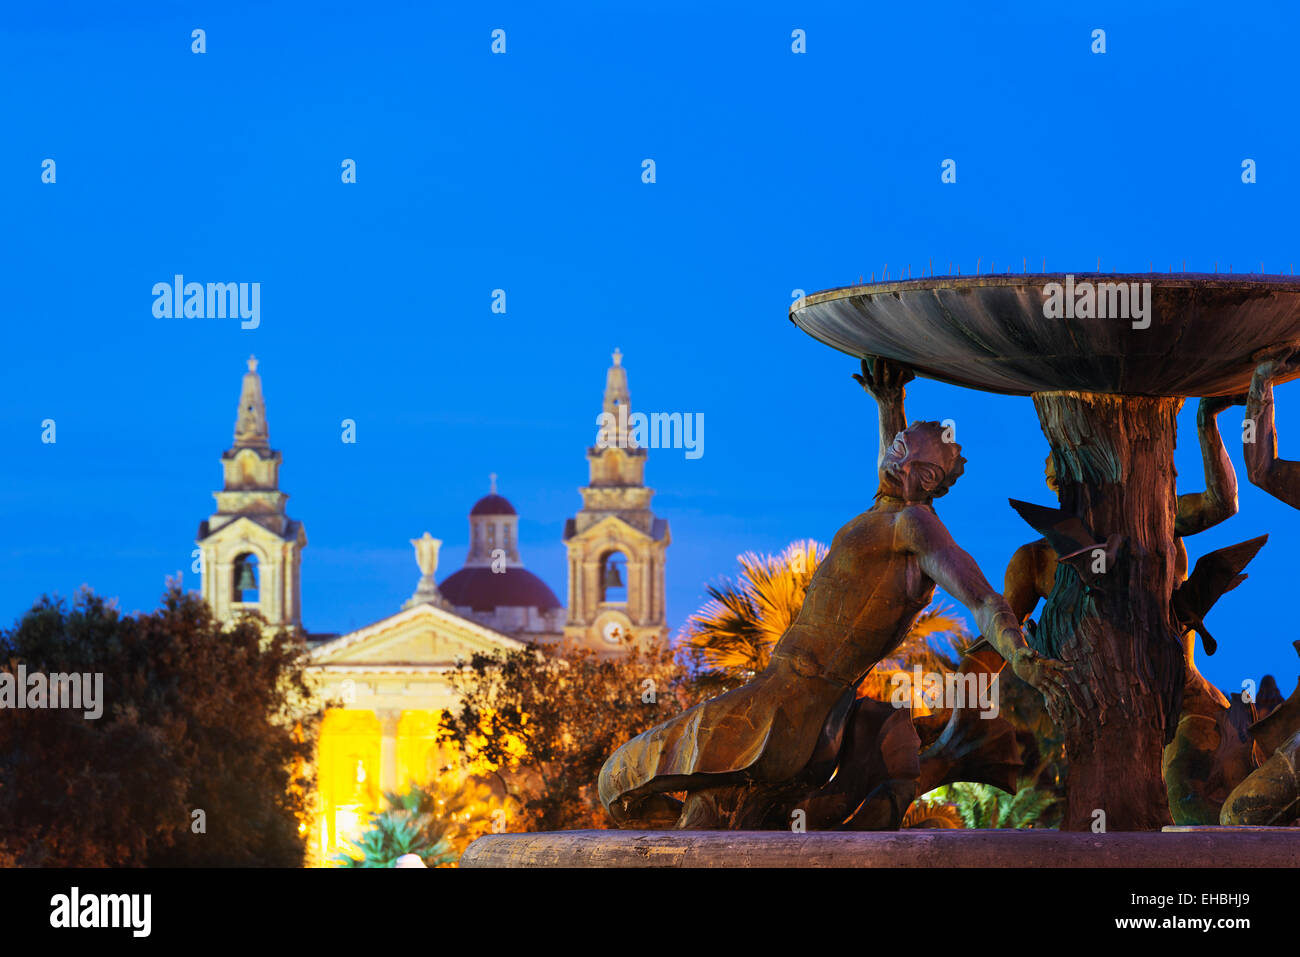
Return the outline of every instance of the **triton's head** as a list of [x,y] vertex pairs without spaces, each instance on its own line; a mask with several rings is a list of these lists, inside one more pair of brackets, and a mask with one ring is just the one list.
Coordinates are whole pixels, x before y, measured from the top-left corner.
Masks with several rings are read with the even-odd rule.
[[1050,490],[1059,496],[1060,492],[1060,487],[1057,475],[1053,454],[1049,453],[1046,459],[1045,468],[1045,475],[1046,483]]
[[944,439],[951,434],[940,422],[915,422],[904,431],[898,433],[885,455],[880,470],[881,491],[887,494],[896,495],[909,502],[927,502],[945,494],[963,472],[966,460],[961,456],[961,446],[954,441]]

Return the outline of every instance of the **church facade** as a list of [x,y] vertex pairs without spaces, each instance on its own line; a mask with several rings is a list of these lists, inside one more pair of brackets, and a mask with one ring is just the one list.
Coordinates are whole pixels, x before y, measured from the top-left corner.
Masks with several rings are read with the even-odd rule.
[[[437,582],[440,541],[427,532],[412,541],[419,573],[414,593],[394,614],[344,635],[307,635],[311,671],[320,697],[333,703],[321,727],[317,766],[321,810],[319,851],[328,856],[363,828],[367,813],[384,807],[383,793],[430,781],[442,763],[436,737],[440,712],[459,703],[448,673],[475,653],[502,653],[534,643],[589,649],[601,655],[624,654],[635,642],[668,637],[664,601],[665,551],[671,540],[667,521],[651,511],[652,490],[644,485],[646,450],[605,429],[587,451],[589,483],[580,489],[582,506],[566,523],[563,542],[568,554],[567,607],[543,580],[524,567],[518,544],[518,513],[497,490],[495,474],[488,493],[469,509],[468,552],[464,566]],[[251,358],[242,383],[233,445],[222,454],[224,488],[214,493],[218,510],[200,525],[197,543],[202,559],[202,594],[223,623],[258,613],[270,628],[302,628],[300,561],[308,540],[302,523],[286,515],[287,494],[279,490],[280,452],[271,449],[265,402],[256,360]],[[607,373],[602,411],[614,411],[630,402],[626,372],[617,349]]]

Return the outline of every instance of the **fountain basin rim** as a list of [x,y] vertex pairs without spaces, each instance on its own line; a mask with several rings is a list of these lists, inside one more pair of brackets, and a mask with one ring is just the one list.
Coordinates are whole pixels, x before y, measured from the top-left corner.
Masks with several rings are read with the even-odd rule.
[[[1025,396],[1054,392],[1155,397],[1236,396],[1245,392],[1259,358],[1273,348],[1300,345],[1300,277],[1253,274],[1056,272],[920,277],[838,287],[809,293],[789,304],[788,319],[805,333],[841,352],[859,358],[878,355],[910,366],[916,375],[988,393]],[[1050,318],[1046,316],[1047,285],[1060,285],[1050,293],[1067,292],[1072,279],[1075,292],[1092,286],[1098,304],[1107,286],[1147,285],[1150,297],[1134,322],[1104,314],[1073,316],[1074,295],[1065,295],[1066,312]],[[1276,379],[1279,384],[1300,377],[1299,367]]]
[[854,296],[873,295],[941,289],[962,290],[979,287],[1041,286],[1051,282],[1065,283],[1067,277],[1073,277],[1076,285],[1081,282],[1147,282],[1173,288],[1192,287],[1248,288],[1257,286],[1300,293],[1300,276],[1290,275],[1204,273],[1110,273],[1088,272],[1050,272],[1046,273],[1002,273],[962,276],[928,276],[834,287],[805,295],[790,305],[789,320],[795,322],[794,315],[807,306]]

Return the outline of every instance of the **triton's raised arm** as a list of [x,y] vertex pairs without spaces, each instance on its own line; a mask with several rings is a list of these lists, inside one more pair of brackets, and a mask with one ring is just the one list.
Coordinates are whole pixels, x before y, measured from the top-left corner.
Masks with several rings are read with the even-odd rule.
[[880,357],[868,357],[861,360],[862,373],[852,376],[878,403],[880,435],[877,467],[883,463],[884,455],[898,433],[905,430],[908,426],[904,409],[905,384],[914,378],[914,373],[905,365]]
[[1262,360],[1255,370],[1246,402],[1246,419],[1255,423],[1253,436],[1248,432],[1243,437],[1243,452],[1247,467],[1249,480],[1258,487],[1294,508],[1300,508],[1300,462],[1282,460],[1277,457],[1277,444],[1274,413],[1273,380],[1294,367],[1295,358],[1290,348]]
[[1229,406],[1242,403],[1243,397],[1203,397],[1198,406],[1198,434],[1204,467],[1206,492],[1178,495],[1174,534],[1179,537],[1199,533],[1231,517],[1238,510],[1237,487],[1235,473],[1217,426],[1217,415]]

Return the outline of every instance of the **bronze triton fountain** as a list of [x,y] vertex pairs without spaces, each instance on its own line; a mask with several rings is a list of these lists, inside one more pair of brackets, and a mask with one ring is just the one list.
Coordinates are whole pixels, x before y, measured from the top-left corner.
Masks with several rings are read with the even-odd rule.
[[[1041,691],[1059,712],[1064,707],[1066,666],[1029,648],[1011,608],[990,586],[971,557],[954,542],[930,503],[954,485],[965,465],[960,448],[937,422],[906,423],[903,405],[904,385],[912,374],[885,360],[863,365],[862,383],[878,400],[880,423],[879,489],[873,506],[840,529],[813,577],[797,618],[774,647],[768,667],[745,685],[701,703],[626,742],[607,761],[598,777],[600,799],[616,822],[627,827],[675,823],[679,827],[783,827],[792,813],[802,809],[814,826],[896,827],[915,794],[915,775],[873,776],[860,773],[873,756],[870,741],[887,738],[888,719],[870,721],[871,707],[858,703],[857,686],[870,669],[897,648],[939,585],[970,609],[980,628],[1017,675]],[[666,792],[688,791],[684,805]],[[845,780],[861,781],[845,792]]]
[[[1171,823],[1161,758],[1178,725],[1189,668],[1182,638],[1218,594],[1236,584],[1253,543],[1244,543],[1209,575],[1214,585],[1176,599],[1187,562],[1179,539],[1205,522],[1180,515],[1173,460],[1176,413],[1187,396],[1238,396],[1245,393],[1260,357],[1300,338],[1300,282],[1288,278],[1173,275],[1047,275],[920,279],[828,290],[799,299],[790,310],[790,320],[819,340],[856,357],[883,356],[940,381],[998,393],[1032,396],[1049,446],[1060,499],[1059,519],[1077,521],[1093,546],[1083,557],[1100,561],[1100,571],[1083,562],[1058,562],[1037,628],[1028,639],[1037,652],[1073,666],[1061,675],[1068,694],[1048,696],[1049,713],[1065,734],[1071,777],[1064,829],[1087,829],[1102,810],[1109,830],[1152,830]],[[1296,377],[1300,368],[1277,369],[1282,380]]]
[[[1223,803],[1220,820],[1223,825],[1269,826],[1290,824],[1300,818],[1300,684],[1288,699],[1249,728],[1257,745],[1266,755],[1260,767],[1239,783]],[[1300,366],[1300,353],[1290,344],[1263,356],[1252,378],[1246,404],[1246,418],[1255,425],[1254,441],[1242,444],[1250,482],[1294,508],[1300,508],[1300,463],[1278,459],[1274,411],[1273,381],[1291,377]],[[1293,644],[1300,653],[1300,640]]]
[[[1174,525],[1178,583],[1171,601],[1180,628],[1185,672],[1180,715],[1171,741],[1165,746],[1162,767],[1171,815],[1177,825],[1217,824],[1226,795],[1260,764],[1246,726],[1256,717],[1252,703],[1239,703],[1235,709],[1223,693],[1201,675],[1195,664],[1195,639],[1198,629],[1209,653],[1218,645],[1205,627],[1204,617],[1220,595],[1244,580],[1243,568],[1267,540],[1267,535],[1201,556],[1190,580],[1183,536],[1199,533],[1231,517],[1238,510],[1235,473],[1217,426],[1217,414],[1245,397],[1202,398],[1198,408],[1198,436],[1204,464],[1206,492],[1178,494]],[[1018,548],[1008,564],[1005,577],[1005,597],[1026,628],[1035,627],[1029,616],[1040,600],[1046,601],[1054,590],[1061,553],[1085,582],[1095,583],[1105,571],[1093,574],[1092,539],[1076,516],[1015,501],[1011,504],[1032,524],[1045,513],[1044,538]],[[1051,454],[1046,461],[1047,484],[1052,493],[1060,495]],[[1118,546],[1117,537],[1108,559],[1113,562]]]
[[[1300,282],[1290,278],[1083,274],[919,279],[827,290],[797,300],[789,318],[810,335],[863,361],[859,382],[877,399],[880,421],[879,489],[874,506],[838,531],[769,667],[746,685],[696,706],[625,743],[607,761],[599,777],[599,797],[622,830],[481,837],[463,856],[461,866],[1133,866],[1210,866],[1232,858],[1256,866],[1298,866],[1300,830],[1282,825],[1300,823],[1300,690],[1268,707],[1225,699],[1195,668],[1194,635],[1215,652],[1204,618],[1218,596],[1237,585],[1266,536],[1201,555],[1189,575],[1184,539],[1236,513],[1236,481],[1215,420],[1226,407],[1246,401],[1245,454],[1251,482],[1300,509],[1300,464],[1277,460],[1271,385],[1300,377]],[[897,828],[909,801],[940,782],[981,779],[1008,789],[1021,758],[1004,720],[984,721],[960,706],[926,719],[855,694],[858,681],[897,644],[938,584],[970,609],[984,637],[961,663],[961,674],[996,675],[1005,664],[1040,691],[1067,745],[1069,782],[1063,831],[1088,831],[1103,811],[1107,836],[1029,830],[1010,843],[991,831],[912,831],[886,835],[841,832]],[[1006,573],[1006,599],[995,593],[973,561],[952,539],[932,507],[964,469],[960,448],[938,423],[905,421],[904,385],[915,374],[966,387],[1032,398],[1050,449],[1047,477],[1060,507],[1011,503],[1044,538],[1017,551]],[[1189,395],[1202,397],[1197,423],[1207,489],[1178,495],[1173,459],[1176,413]],[[790,834],[793,811],[822,833]],[[1184,834],[1144,834],[1171,824],[1171,806]],[[1231,830],[1206,833],[1215,813]],[[1044,601],[1037,625],[1028,617]]]

